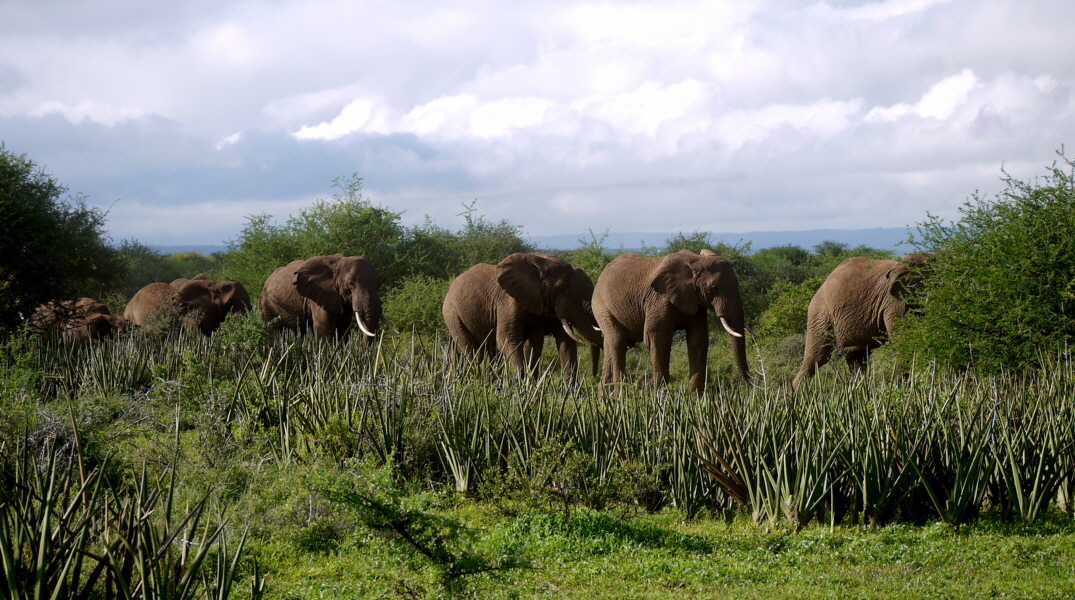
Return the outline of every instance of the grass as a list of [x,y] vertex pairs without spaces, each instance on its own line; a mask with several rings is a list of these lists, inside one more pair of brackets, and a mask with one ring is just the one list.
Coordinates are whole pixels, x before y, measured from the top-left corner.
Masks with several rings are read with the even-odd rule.
[[[204,586],[192,585],[189,596],[291,598],[465,597],[688,598],[714,597],[861,598],[952,597],[1069,598],[1075,595],[1075,525],[1069,512],[1075,463],[1075,368],[1066,352],[1056,353],[1040,371],[985,377],[899,363],[881,351],[868,377],[851,377],[843,365],[823,368],[808,390],[794,393],[787,385],[798,366],[793,339],[750,348],[762,387],[742,387],[720,336],[711,347],[710,390],[701,402],[684,389],[686,362],[681,346],[673,351],[673,387],[600,398],[588,377],[577,387],[563,382],[551,347],[544,354],[542,376],[518,381],[500,365],[449,364],[441,341],[394,335],[369,348],[358,339],[335,345],[287,336],[271,339],[244,322],[211,340],[183,333],[162,339],[133,332],[110,344],[63,347],[15,337],[0,349],[0,475],[10,493],[17,448],[69,450],[77,439],[83,468],[76,479],[98,478],[120,503],[146,493],[145,481],[159,481],[177,514],[204,513],[197,536],[228,523],[204,558]],[[161,510],[142,515],[144,546],[164,546],[179,521]],[[645,353],[633,350],[628,369],[643,370]],[[39,506],[31,494],[20,506]]]

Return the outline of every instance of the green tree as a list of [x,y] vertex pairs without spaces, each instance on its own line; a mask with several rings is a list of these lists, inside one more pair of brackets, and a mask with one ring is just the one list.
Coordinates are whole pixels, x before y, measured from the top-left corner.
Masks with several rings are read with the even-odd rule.
[[1061,165],[1054,164],[1046,175],[1030,181],[1020,181],[1003,172],[1006,189],[990,201],[975,194],[960,208],[960,221],[947,224],[932,214],[918,227],[919,237],[911,240],[921,249],[935,254],[917,298],[918,310],[906,321],[896,342],[903,353],[919,352],[923,357],[959,367],[973,366],[986,371],[1037,364],[1043,349],[1075,344],[1075,164],[1059,151]]
[[220,255],[206,256],[196,251],[177,252],[167,256],[136,240],[124,240],[119,247],[119,255],[126,262],[127,272],[122,285],[121,293],[128,299],[144,286],[156,282],[168,283],[180,277],[189,278],[201,273],[215,275],[220,266]]
[[362,196],[362,179],[353,174],[350,178],[336,178],[334,185],[339,191],[328,200],[319,200],[282,225],[275,224],[269,214],[252,215],[236,239],[229,241],[221,270],[224,277],[242,282],[253,294],[257,294],[273,270],[294,260],[303,260],[312,256],[341,253],[348,256],[364,255],[372,261],[386,283],[391,283],[404,272],[397,259],[405,231],[399,221],[400,213],[374,206]]
[[54,299],[72,299],[82,295],[97,296],[119,281],[124,273],[124,264],[116,250],[109,245],[104,229],[106,212],[88,207],[83,196],[64,197],[68,190],[24,155],[15,155],[0,144],[0,214],[5,215],[0,221],[0,328],[10,328],[19,325],[22,316],[31,315],[38,305]]

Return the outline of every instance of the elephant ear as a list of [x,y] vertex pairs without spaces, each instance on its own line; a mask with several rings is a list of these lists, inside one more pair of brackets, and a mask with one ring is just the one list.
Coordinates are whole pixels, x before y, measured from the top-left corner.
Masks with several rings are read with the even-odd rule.
[[690,265],[688,256],[677,253],[668,255],[660,259],[649,280],[649,285],[679,310],[689,315],[695,315],[700,305],[699,294],[695,283],[694,272]]
[[201,307],[206,303],[211,303],[213,294],[210,288],[203,282],[198,282],[188,281],[187,283],[177,288],[177,292],[176,299],[182,304],[197,307]]
[[331,314],[344,314],[343,301],[336,286],[334,265],[342,258],[342,253],[338,255],[313,257],[305,261],[303,265],[297,269],[294,275],[293,283],[300,295],[308,298]]
[[899,263],[887,272],[886,277],[888,282],[889,292],[894,298],[901,300],[905,300],[914,293],[914,291],[920,281],[920,276],[916,275],[905,263]]
[[524,309],[533,314],[542,315],[545,311],[542,288],[540,263],[548,260],[523,253],[515,253],[506,258],[497,265],[497,281],[507,294],[519,303]]

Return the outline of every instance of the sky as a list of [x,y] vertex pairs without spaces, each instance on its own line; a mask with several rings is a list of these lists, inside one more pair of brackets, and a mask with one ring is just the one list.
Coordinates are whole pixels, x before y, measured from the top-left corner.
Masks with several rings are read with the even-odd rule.
[[950,220],[975,191],[989,198],[1003,189],[1002,170],[1022,180],[1046,173],[1064,143],[1075,156],[1075,6],[1072,0],[965,0],[645,2],[491,1],[194,0],[162,3],[139,0],[3,0],[0,4],[0,139],[9,153],[24,154],[90,204],[107,211],[108,236],[151,244],[222,244],[237,237],[250,215],[265,213],[282,222],[319,199],[330,198],[337,177],[362,176],[366,200],[398,212],[409,226],[430,218],[443,227],[458,228],[466,204],[491,220],[508,219],[533,236],[607,231],[732,232],[901,227],[920,223],[931,213]]

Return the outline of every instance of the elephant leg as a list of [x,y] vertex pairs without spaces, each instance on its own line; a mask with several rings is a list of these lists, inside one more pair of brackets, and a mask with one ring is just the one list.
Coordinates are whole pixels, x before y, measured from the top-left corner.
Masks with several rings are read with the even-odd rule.
[[554,333],[554,338],[556,342],[564,379],[570,382],[575,382],[577,378],[577,374],[578,352],[577,348],[578,344],[562,331]]
[[652,319],[647,317],[644,332],[644,344],[649,351],[652,365],[652,373],[651,384],[658,385],[670,381],[669,367],[672,342],[674,331],[671,326],[664,323],[664,319]]
[[793,387],[797,389],[814,376],[818,368],[829,361],[833,350],[831,342],[826,339],[826,332],[809,325],[806,336],[803,362],[800,369],[793,382]]
[[589,354],[591,366],[591,376],[596,381],[600,377],[602,365],[601,364],[601,346],[591,344],[589,347]]
[[690,379],[689,380],[689,389],[694,392],[700,397],[704,394],[707,372],[708,337],[708,330],[707,313],[700,311],[696,319],[689,326],[686,333]]
[[526,363],[527,371],[533,375],[538,369],[544,345],[544,337],[542,329],[527,332],[523,346],[523,352]]
[[625,334],[614,327],[604,326],[604,355],[601,383],[603,389],[625,380],[626,353],[629,343]]
[[517,374],[523,373],[527,367],[527,363],[524,350],[525,338],[521,319],[513,319],[503,318],[498,321],[496,335],[496,345],[500,354],[504,356]]
[[866,372],[869,349],[863,349],[850,351],[845,354],[845,358],[850,370],[854,374],[865,374]]

